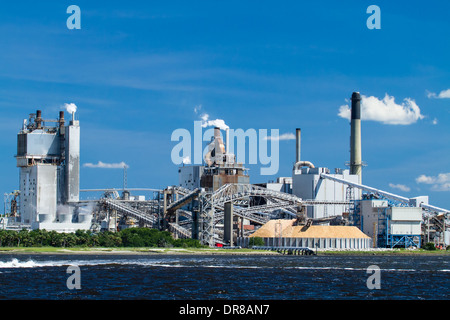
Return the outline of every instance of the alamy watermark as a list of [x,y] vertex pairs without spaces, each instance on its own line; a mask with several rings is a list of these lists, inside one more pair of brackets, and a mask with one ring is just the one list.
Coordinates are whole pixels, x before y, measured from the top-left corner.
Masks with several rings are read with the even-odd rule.
[[[234,154],[236,157],[236,162],[244,164],[261,164],[260,175],[273,175],[278,173],[279,167],[279,142],[280,138],[278,129],[270,129],[270,136],[268,129],[261,129],[257,130],[252,128],[246,130],[240,129],[222,128],[221,136],[225,131],[229,141],[224,140],[230,150],[225,150],[227,154]],[[180,128],[173,131],[171,137],[171,141],[179,141],[171,150],[171,159],[174,164],[179,165],[183,163],[188,164],[202,165],[205,156],[209,150],[209,146],[203,147],[204,141],[209,142],[214,134],[214,128],[207,129],[203,132],[204,125],[202,125],[202,121],[194,121],[193,138],[190,131],[186,129]],[[248,150],[248,157],[246,156]]]
[[371,274],[367,279],[366,284],[367,288],[371,290],[376,289],[381,289],[381,273],[380,268],[376,265],[372,265],[367,268],[366,272],[367,274]]
[[66,25],[69,30],[76,29],[81,29],[81,10],[79,6],[75,5],[71,5],[67,8],[66,12],[71,15],[67,18]]
[[67,268],[66,273],[71,274],[68,278],[66,282],[66,284],[67,288],[71,290],[76,289],[81,289],[81,271],[78,265],[71,265]]
[[371,14],[368,18],[366,22],[366,25],[368,29],[381,29],[381,10],[379,6],[375,5],[371,5],[367,8],[366,12],[367,14]]

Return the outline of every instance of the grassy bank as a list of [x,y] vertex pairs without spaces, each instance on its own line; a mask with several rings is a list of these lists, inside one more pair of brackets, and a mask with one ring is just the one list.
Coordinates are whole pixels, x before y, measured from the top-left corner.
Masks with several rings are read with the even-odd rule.
[[[212,248],[207,247],[199,248],[177,248],[173,247],[169,248],[147,247],[75,247],[65,248],[46,246],[40,247],[4,247],[0,248],[0,254],[22,254],[111,254],[184,254],[227,255],[282,255],[274,251],[254,250],[245,248],[239,249],[234,249]],[[415,250],[399,249],[391,250],[379,250],[359,251],[353,250],[331,251],[326,251],[318,250],[317,256],[336,255],[416,255],[448,255],[450,258],[450,250],[427,250],[419,249]]]
[[350,250],[336,251],[318,251],[318,255],[446,255],[450,256],[450,250],[430,250],[418,249],[414,250],[404,249],[389,249],[385,250],[379,250],[357,251]]
[[10,253],[18,254],[22,253],[27,254],[245,254],[277,254],[279,253],[268,251],[256,250],[241,248],[243,249],[233,249],[211,248],[207,247],[203,248],[172,248],[144,247],[133,247],[119,248],[115,247],[111,248],[99,247],[78,247],[62,248],[46,246],[44,247],[6,247],[0,248],[0,254],[12,254]]

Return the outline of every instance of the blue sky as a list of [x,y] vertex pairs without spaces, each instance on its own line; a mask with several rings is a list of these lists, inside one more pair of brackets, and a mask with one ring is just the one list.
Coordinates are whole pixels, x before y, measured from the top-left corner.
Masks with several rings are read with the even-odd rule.
[[[20,1],[0,5],[0,51],[1,169],[0,192],[9,192],[18,188],[18,170],[15,165],[16,135],[24,118],[37,109],[42,109],[44,118],[56,118],[64,103],[75,103],[78,107],[77,117],[81,125],[81,163],[128,163],[128,186],[156,188],[178,184],[177,166],[172,163],[170,155],[175,143],[169,139],[176,128],[193,129],[193,123],[201,116],[193,110],[199,106],[213,119],[223,119],[232,128],[279,129],[280,134],[293,133],[298,126],[302,129],[302,158],[329,169],[344,168],[349,158],[349,121],[339,115],[341,106],[347,105],[353,90],[373,99],[365,105],[376,113],[362,124],[363,159],[367,164],[363,171],[363,183],[405,196],[429,195],[431,204],[450,209],[450,100],[444,91],[450,89],[449,1],[324,1],[318,2],[282,1],[88,1]],[[122,170],[81,167],[81,188],[122,187]],[[280,141],[280,170],[274,177],[259,176],[259,165],[250,165],[251,182],[256,183],[290,175],[295,157],[295,140]],[[81,30],[70,30],[66,28],[67,6],[77,4],[81,10]],[[369,30],[366,25],[368,5],[377,4],[381,10],[381,30]],[[413,105],[418,107],[408,124],[390,124],[386,117],[401,118]],[[387,94],[392,103],[382,103]]]

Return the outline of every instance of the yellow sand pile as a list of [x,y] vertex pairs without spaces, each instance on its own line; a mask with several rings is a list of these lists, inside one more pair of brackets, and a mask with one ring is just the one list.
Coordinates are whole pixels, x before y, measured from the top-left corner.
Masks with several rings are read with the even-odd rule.
[[[294,238],[370,238],[361,231],[361,230],[354,226],[329,226],[313,225],[308,228],[307,229],[302,226],[293,226],[295,219],[290,220],[283,219],[279,220],[271,220],[254,232],[250,237],[255,237],[268,238],[273,237]],[[302,229],[306,229],[303,232]]]

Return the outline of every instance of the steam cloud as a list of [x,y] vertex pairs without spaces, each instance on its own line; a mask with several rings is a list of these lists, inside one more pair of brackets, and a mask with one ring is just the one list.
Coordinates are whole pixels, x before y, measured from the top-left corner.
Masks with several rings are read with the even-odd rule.
[[182,162],[184,164],[191,164],[191,161],[189,156],[185,156],[187,157],[183,157]]
[[221,119],[209,120],[209,115],[205,113],[201,116],[202,122],[202,127],[209,127],[213,126],[214,127],[218,127],[222,130],[230,129],[229,128],[229,126],[225,124],[225,121]]
[[[395,103],[395,98],[386,94],[384,98],[381,100],[373,96],[367,97],[363,95],[361,97],[361,120],[370,120],[385,123],[383,124],[400,125],[407,125],[412,124],[424,118],[419,107],[414,100],[407,98],[400,104]],[[344,105],[340,107],[338,115],[343,118],[351,120],[351,107]]]
[[73,103],[65,103],[64,106],[67,112],[71,113],[72,115],[72,113],[77,111],[77,106]]
[[265,140],[295,140],[296,138],[294,134],[292,133],[284,133],[286,134],[282,134],[276,137],[269,136],[265,137]]
[[94,168],[116,169],[129,168],[129,167],[125,162],[115,163],[105,163],[99,160],[97,164],[89,163],[87,163],[83,164],[83,167]]

